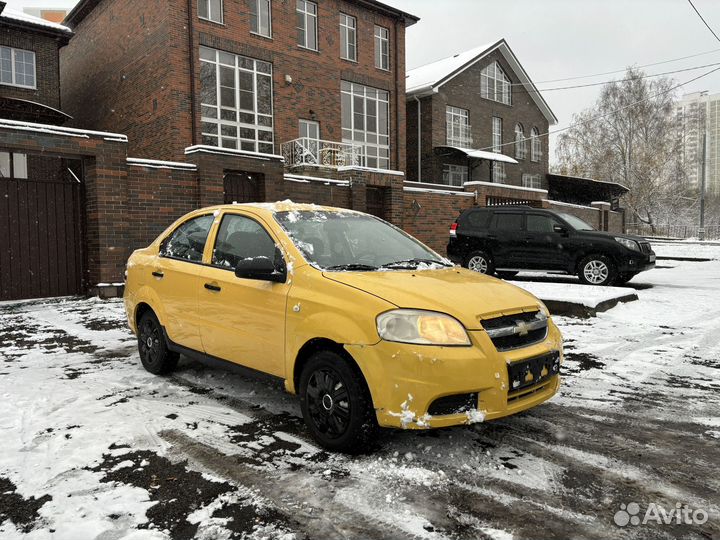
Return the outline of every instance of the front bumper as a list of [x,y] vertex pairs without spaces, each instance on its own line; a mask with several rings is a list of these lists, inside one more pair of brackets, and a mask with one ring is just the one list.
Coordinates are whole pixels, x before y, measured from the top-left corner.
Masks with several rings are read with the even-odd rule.
[[629,257],[619,261],[618,270],[621,273],[629,273],[636,274],[654,268],[656,264],[655,260],[656,256],[654,252],[647,253],[639,253],[635,252]]
[[[553,396],[559,390],[560,376],[555,375],[534,386],[512,393],[508,377],[508,364],[558,351],[562,362],[562,337],[556,326],[550,320],[547,338],[541,342],[525,348],[498,353],[485,331],[469,331],[472,347],[415,346],[382,341],[372,346],[346,345],[346,349],[357,362],[364,374],[371,392],[378,422],[383,427],[414,429],[438,428],[466,424],[481,420],[491,420],[514,414],[538,405]],[[432,403],[441,398],[460,394],[477,394],[477,407],[475,411],[430,416],[428,411]]]

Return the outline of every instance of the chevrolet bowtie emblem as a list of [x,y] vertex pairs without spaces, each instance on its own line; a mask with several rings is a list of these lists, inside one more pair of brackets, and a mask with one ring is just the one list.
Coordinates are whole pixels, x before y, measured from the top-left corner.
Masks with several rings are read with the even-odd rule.
[[526,322],[522,321],[516,321],[516,333],[520,335],[520,336],[524,336],[528,335],[529,331],[529,326]]

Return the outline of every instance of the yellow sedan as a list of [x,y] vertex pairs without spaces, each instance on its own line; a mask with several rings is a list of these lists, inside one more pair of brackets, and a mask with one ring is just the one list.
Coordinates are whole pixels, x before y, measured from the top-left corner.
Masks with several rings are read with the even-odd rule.
[[147,248],[134,252],[128,261],[125,302],[129,323],[138,338],[140,358],[146,370],[156,374],[169,373],[176,365],[180,354],[199,359],[213,358],[235,363],[282,379],[288,392],[299,395],[303,417],[312,436],[329,450],[353,452],[363,448],[378,427],[424,429],[465,424],[502,417],[539,405],[558,391],[563,339],[544,305],[529,293],[500,280],[459,268],[399,229],[375,217],[355,211],[285,202],[221,206],[197,210],[178,220]]

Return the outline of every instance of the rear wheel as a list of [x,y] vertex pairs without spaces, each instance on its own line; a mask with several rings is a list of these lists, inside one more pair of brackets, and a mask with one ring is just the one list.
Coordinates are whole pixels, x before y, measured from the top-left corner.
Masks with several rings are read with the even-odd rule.
[[505,280],[514,278],[519,272],[517,271],[496,271],[496,275],[500,278]]
[[357,453],[363,451],[374,437],[377,429],[377,422],[370,395],[362,375],[343,357],[333,351],[319,351],[312,356],[303,370],[300,379],[299,390],[303,417],[308,428],[315,440],[328,450],[350,453]]
[[613,283],[617,274],[615,266],[608,257],[601,255],[591,255],[584,258],[580,263],[578,269],[578,276],[583,283],[591,285],[606,286]]
[[162,327],[154,313],[147,311],[140,319],[138,325],[138,348],[141,361],[145,369],[151,373],[158,375],[166,374],[175,369],[179,359],[179,354],[169,350],[163,332]]
[[466,259],[464,266],[470,270],[485,274],[492,274],[494,270],[494,265],[491,257],[483,251],[475,251],[470,253]]

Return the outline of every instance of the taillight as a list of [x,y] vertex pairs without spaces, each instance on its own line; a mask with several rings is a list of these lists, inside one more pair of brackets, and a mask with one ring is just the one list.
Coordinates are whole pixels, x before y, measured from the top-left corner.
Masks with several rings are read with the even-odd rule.
[[449,233],[451,237],[456,237],[457,235],[457,229],[458,225],[457,223],[453,223],[450,228],[450,229]]

